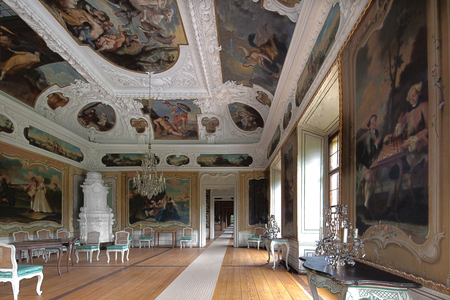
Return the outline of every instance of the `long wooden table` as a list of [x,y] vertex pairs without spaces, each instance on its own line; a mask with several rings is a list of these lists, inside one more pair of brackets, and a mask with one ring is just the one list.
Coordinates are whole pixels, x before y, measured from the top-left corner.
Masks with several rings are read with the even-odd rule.
[[340,293],[339,299],[386,299],[410,300],[412,299],[408,292],[409,288],[421,288],[421,284],[356,261],[354,267],[347,264],[343,266],[338,264],[335,268],[326,262],[324,257],[300,257],[300,260],[304,261],[303,266],[307,271],[307,277],[314,300],[320,299],[316,289],[317,287],[321,288],[325,287],[333,294]]
[[157,239],[157,245],[154,245],[159,247],[159,239],[160,233],[171,233],[172,235],[172,248],[175,248],[176,242],[177,230],[161,229],[158,229],[154,230],[156,241]]
[[[29,241],[15,242],[9,243],[15,246],[19,259],[18,261],[20,265],[22,260],[21,255],[21,251],[25,250],[29,252],[28,253],[30,259],[30,263],[33,264],[32,250],[44,248],[56,248],[59,250],[59,254],[57,264],[57,271],[59,275],[61,275],[60,266],[63,251],[62,248],[63,245],[67,247],[68,251],[71,249],[71,253],[72,265],[73,267],[73,256],[75,247],[74,242],[76,238],[62,238],[60,239],[31,240]],[[67,272],[69,272],[69,254],[67,254]]]

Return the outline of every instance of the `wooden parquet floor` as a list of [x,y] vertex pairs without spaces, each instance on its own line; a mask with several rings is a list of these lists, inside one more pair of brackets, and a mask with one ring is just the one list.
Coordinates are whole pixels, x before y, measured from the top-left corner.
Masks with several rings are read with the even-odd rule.
[[[44,266],[44,277],[41,297],[36,294],[36,278],[22,280],[20,284],[19,300],[74,299],[154,299],[192,262],[207,248],[150,248],[130,248],[130,259],[122,264],[119,253],[117,262],[111,257],[112,261],[107,264],[106,250],[102,250],[99,262],[94,259],[92,265],[87,261],[83,252],[80,256],[80,262],[70,267],[67,274],[64,254],[61,269],[62,276],[58,276],[56,266],[56,255],[52,255],[49,261],[45,263],[42,258],[35,258],[33,263]],[[219,275],[214,294],[213,299],[312,299],[307,282],[306,276],[288,272],[278,263],[276,270],[272,270],[272,264],[267,264],[267,251],[253,248],[233,248],[230,241]],[[10,283],[6,285],[0,285],[0,299],[13,299]],[[325,300],[337,299],[337,296],[319,289],[320,297]],[[207,240],[209,245],[213,240]]]

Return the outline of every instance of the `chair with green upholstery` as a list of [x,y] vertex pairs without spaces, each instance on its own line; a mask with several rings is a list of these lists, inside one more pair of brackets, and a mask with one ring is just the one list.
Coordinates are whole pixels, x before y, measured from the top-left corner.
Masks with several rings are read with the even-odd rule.
[[141,248],[141,246],[143,243],[145,248],[145,243],[147,243],[149,244],[149,248],[153,246],[154,246],[154,233],[153,228],[149,227],[147,227],[143,229],[143,232],[141,237],[139,237],[139,248]]
[[254,233],[253,235],[249,237],[247,241],[248,247],[249,249],[250,243],[255,243],[257,244],[257,248],[259,251],[259,245],[262,241],[261,236],[264,235],[264,228],[260,227],[256,227],[258,228],[255,228]]
[[192,228],[183,228],[182,235],[180,238],[180,249],[182,249],[183,245],[183,243],[188,244],[190,247],[191,250],[192,248],[193,241],[196,240],[196,236]]
[[24,279],[28,279],[37,276],[38,278],[36,289],[37,294],[40,295],[42,294],[41,287],[43,279],[43,266],[35,265],[18,265],[16,261],[16,251],[15,246],[6,244],[0,242],[0,282],[11,282],[13,295],[15,300],[17,300],[19,292],[20,286],[20,280]]
[[133,228],[129,227],[125,227],[124,230],[125,231],[129,232],[129,244],[131,248],[134,248],[133,239],[133,232],[134,232]]
[[126,251],[127,253],[127,260],[129,260],[129,232],[125,231],[117,231],[115,234],[115,240],[114,245],[106,247],[107,261],[108,264],[110,260],[109,252],[114,252],[115,254],[115,261],[117,261],[117,253],[121,251],[122,264],[124,261],[124,255]]
[[[29,239],[29,233],[26,231],[15,231],[17,232],[13,232],[13,241],[15,242],[19,242],[28,241]],[[18,254],[22,257],[26,257],[27,261],[28,264],[29,260],[28,250],[23,250]]]
[[[92,258],[94,250],[95,251],[97,251],[97,261],[99,260],[100,252],[100,232],[94,232],[96,231],[92,232],[89,232],[87,235],[86,243],[75,248],[75,252],[77,259],[77,264],[79,261],[79,257],[78,253],[81,252],[86,252],[86,256],[87,260],[89,259],[90,263],[92,263]],[[90,254],[90,259],[89,257],[88,259],[88,254]]]

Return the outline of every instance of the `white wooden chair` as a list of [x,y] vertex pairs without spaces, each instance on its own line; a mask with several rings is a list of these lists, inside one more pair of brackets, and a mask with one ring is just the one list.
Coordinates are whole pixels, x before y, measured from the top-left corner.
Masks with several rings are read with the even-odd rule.
[[143,229],[143,232],[141,237],[139,237],[139,248],[141,248],[141,246],[143,243],[145,248],[145,243],[147,243],[149,244],[149,248],[153,246],[154,246],[154,233],[153,228],[149,227],[147,227]]
[[192,244],[195,242],[196,238],[196,234],[194,233],[192,228],[183,228],[182,235],[180,238],[180,249],[182,249],[184,243],[189,245],[190,249],[192,249]]
[[[95,251],[97,251],[97,261],[99,260],[100,252],[100,242],[99,240],[100,236],[100,232],[89,232],[87,235],[87,239],[85,244],[84,245],[76,246],[75,251],[75,252],[77,259],[77,264],[79,261],[79,252],[86,252],[86,256],[87,260],[89,259],[90,263],[92,263],[92,258],[94,250]],[[90,254],[90,259],[89,257],[88,259],[88,254]]]
[[[58,229],[56,235],[57,233],[57,239],[64,238],[70,238],[70,232],[65,229]],[[59,257],[59,249],[57,248],[46,248],[46,252],[47,258],[46,263],[49,258],[50,258],[52,252],[57,254],[57,260]],[[67,252],[67,247],[63,245],[62,248],[63,252]],[[70,260],[70,255],[69,258]]]
[[247,241],[248,247],[249,249],[250,243],[255,243],[257,244],[257,248],[259,251],[259,245],[262,241],[261,236],[264,235],[264,228],[260,227],[256,227],[258,228],[255,228],[253,235],[249,237]]
[[[13,241],[15,242],[19,242],[28,241],[29,239],[29,233],[25,231],[18,231],[13,233]],[[20,254],[18,254],[22,256],[27,258],[27,263],[29,262],[29,258],[28,251],[26,250],[22,250]],[[21,257],[18,258],[21,259]]]
[[129,244],[131,248],[134,248],[133,239],[133,235],[134,231],[133,228],[129,227],[125,227],[124,230],[125,231],[129,232]]
[[[58,248],[43,248],[45,249],[40,249],[37,251],[42,251],[42,258],[43,256],[46,263],[50,257],[50,254],[55,253],[56,253],[57,257],[59,256],[59,252]],[[36,233],[38,240],[49,240],[50,238],[50,230],[46,229],[39,229]]]
[[107,263],[109,263],[110,259],[109,253],[114,251],[115,255],[115,261],[117,261],[117,253],[119,252],[121,253],[122,263],[124,262],[124,255],[126,251],[127,253],[127,260],[129,260],[129,232],[125,231],[117,231],[115,234],[115,240],[114,245],[106,247],[107,251],[106,250],[107,258]]
[[0,243],[0,282],[11,282],[14,300],[17,300],[19,292],[20,286],[20,280],[25,279],[31,278],[37,276],[38,278],[36,289],[37,294],[40,295],[42,294],[41,287],[43,279],[43,271],[42,273],[43,266],[35,265],[18,265],[16,261],[16,248],[12,245],[8,245],[4,243]]

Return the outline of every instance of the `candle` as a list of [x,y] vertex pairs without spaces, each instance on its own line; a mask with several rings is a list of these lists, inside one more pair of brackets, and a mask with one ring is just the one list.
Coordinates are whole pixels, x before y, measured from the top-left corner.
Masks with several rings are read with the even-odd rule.
[[265,228],[267,228],[267,224],[265,224]]
[[343,243],[347,243],[348,235],[348,229],[346,228],[344,228],[343,241]]
[[323,229],[324,228],[320,227],[319,232],[319,240],[321,240],[323,236]]
[[354,238],[358,238],[358,228],[355,228],[354,231]]

